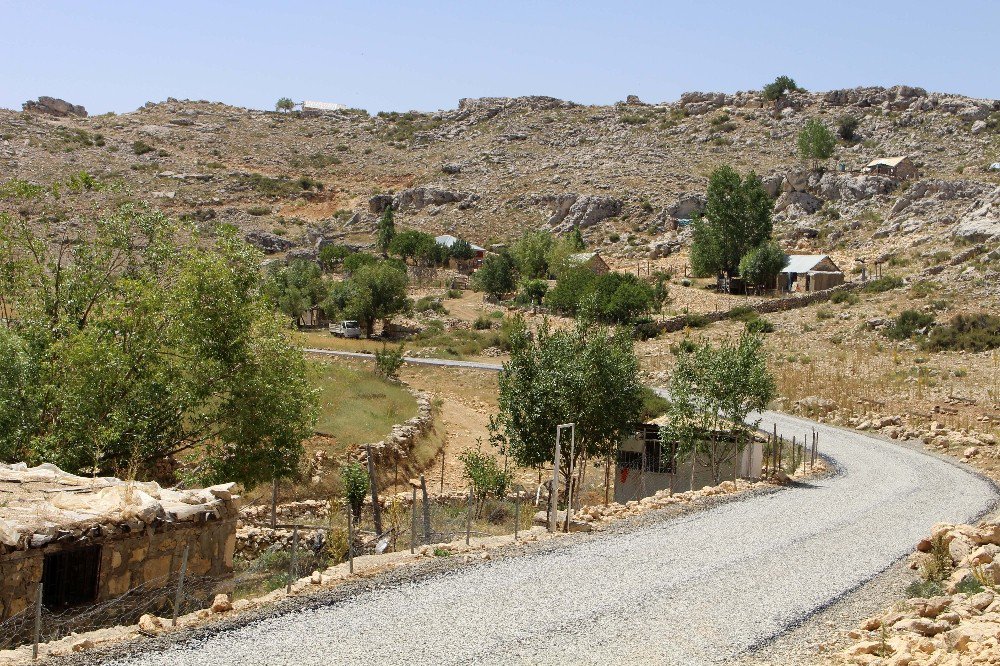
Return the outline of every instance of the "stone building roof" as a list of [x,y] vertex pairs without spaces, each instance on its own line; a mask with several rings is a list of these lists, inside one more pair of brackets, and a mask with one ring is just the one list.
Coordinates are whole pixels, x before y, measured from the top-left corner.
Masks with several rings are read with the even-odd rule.
[[190,524],[238,516],[238,497],[232,494],[233,483],[201,489],[179,490],[162,488],[155,482],[132,482],[110,477],[81,477],[63,471],[54,465],[44,464],[30,468],[24,463],[0,464],[0,552],[44,547],[53,542],[84,542],[121,535],[141,533],[146,527],[163,528],[182,523]]

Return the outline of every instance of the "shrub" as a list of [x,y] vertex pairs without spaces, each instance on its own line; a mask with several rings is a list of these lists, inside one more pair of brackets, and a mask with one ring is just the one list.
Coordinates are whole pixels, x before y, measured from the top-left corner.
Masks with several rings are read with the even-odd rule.
[[938,284],[929,280],[920,280],[913,283],[910,288],[910,294],[916,298],[924,298],[932,294],[940,288]]
[[357,462],[352,461],[342,467],[341,473],[344,497],[351,507],[352,513],[356,522],[360,519],[362,506],[369,489],[369,476],[366,470]]
[[470,483],[474,496],[480,501],[490,495],[500,498],[504,497],[511,480],[510,475],[502,470],[497,461],[493,456],[469,449],[460,454],[459,458],[463,465],[464,476]]
[[612,243],[616,243],[619,242],[621,237],[620,236],[617,232],[613,232],[609,235],[609,239]]
[[463,297],[463,291],[460,289],[449,289],[446,293],[447,298],[452,299],[457,299]]
[[770,320],[762,317],[756,317],[746,322],[745,327],[746,331],[751,334],[758,333],[770,333],[774,331],[774,326]]
[[253,206],[248,209],[247,213],[252,216],[260,216],[267,215],[271,213],[271,208],[266,206]]
[[757,318],[758,314],[754,309],[748,306],[738,306],[731,309],[728,314],[730,319],[747,322]]
[[490,318],[483,315],[479,315],[473,322],[473,330],[488,330],[493,328],[493,322]]
[[403,363],[403,345],[392,348],[385,346],[380,350],[376,350],[375,355],[375,363],[378,374],[384,377],[391,379],[397,378],[399,370]]
[[439,298],[431,296],[423,296],[414,303],[413,310],[416,312],[432,312],[440,314],[448,314],[447,310]]
[[797,92],[802,90],[790,76],[782,75],[776,78],[773,82],[764,86],[762,90],[764,99],[768,101],[776,101],[787,92]]
[[134,154],[139,155],[143,155],[152,151],[155,150],[153,147],[141,140],[136,140],[132,145],[133,150]]
[[860,302],[860,298],[855,292],[841,290],[833,293],[830,298],[830,302],[834,304],[842,304],[846,306],[856,305]]
[[943,595],[943,589],[940,583],[932,581],[913,581],[906,589],[905,595],[909,598],[928,598]]
[[833,313],[830,309],[823,307],[819,307],[816,313],[816,318],[819,320],[826,320],[831,318],[835,315]]
[[838,125],[837,132],[839,137],[845,141],[850,142],[856,140],[856,131],[860,124],[860,119],[851,115],[843,115],[838,121]]
[[833,133],[820,121],[816,119],[810,119],[798,135],[797,142],[798,149],[801,157],[817,160],[827,160],[833,155],[836,143]]
[[706,315],[698,313],[685,314],[684,326],[691,328],[702,328],[707,326],[711,323]]
[[947,324],[935,327],[929,336],[928,348],[932,351],[957,351],[980,352],[1000,348],[1000,316],[994,315],[984,312],[969,314],[959,314],[952,318]]
[[902,278],[895,276],[884,276],[870,281],[861,288],[864,293],[881,293],[902,287],[905,284]]
[[934,319],[933,315],[915,310],[905,310],[896,318],[891,326],[886,329],[886,336],[895,340],[906,340],[911,338],[918,334],[924,333],[934,323]]

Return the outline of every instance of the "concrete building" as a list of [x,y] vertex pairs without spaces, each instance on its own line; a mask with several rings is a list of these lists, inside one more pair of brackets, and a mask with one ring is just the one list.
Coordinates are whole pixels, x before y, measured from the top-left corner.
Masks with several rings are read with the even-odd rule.
[[843,272],[828,255],[789,255],[789,262],[779,275],[779,287],[782,291],[793,292],[811,292],[820,291],[832,288],[844,283],[845,277]]
[[108,601],[142,585],[144,596],[168,586],[179,570],[185,547],[188,551],[187,575],[222,579],[232,573],[239,498],[231,494],[233,483],[194,490],[167,490],[154,483],[130,482],[108,477],[79,477],[48,464],[30,468],[22,464],[0,464],[0,622],[30,608],[42,583],[43,606],[55,611]]
[[[717,485],[712,470],[701,455],[695,464],[692,485],[691,462],[690,457],[678,459],[675,445],[665,446],[660,442],[660,427],[665,416],[636,428],[636,435],[623,441],[618,454],[613,501],[620,503],[641,499],[652,495],[659,490],[670,490],[677,492],[700,489],[708,485]],[[753,442],[750,446],[744,447],[736,459],[719,465],[720,481],[733,479],[734,474],[741,478],[760,479],[763,462],[763,449],[760,442]]]

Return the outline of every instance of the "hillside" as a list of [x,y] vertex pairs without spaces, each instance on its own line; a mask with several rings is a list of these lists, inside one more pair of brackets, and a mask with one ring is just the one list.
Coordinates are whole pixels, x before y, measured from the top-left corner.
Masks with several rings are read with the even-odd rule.
[[[619,258],[656,257],[682,250],[685,238],[670,230],[670,220],[698,209],[711,169],[723,164],[760,173],[777,199],[777,228],[789,247],[833,253],[850,264],[856,256],[874,260],[909,251],[926,256],[1000,236],[1000,172],[987,172],[987,165],[1000,159],[1000,103],[901,87],[786,94],[774,104],[757,93],[687,93],[674,103],[646,104],[634,99],[611,106],[583,106],[547,97],[462,99],[455,110],[374,116],[355,109],[311,115],[265,112],[200,101],[152,102],[132,113],[82,118],[0,110],[0,173],[44,184],[84,169],[102,180],[119,181],[136,196],[177,215],[208,224],[227,222],[238,225],[269,251],[309,253],[320,237],[368,242],[378,212],[392,199],[403,225],[461,234],[482,245],[507,241],[526,228],[566,229],[580,223],[588,242]],[[846,114],[858,118],[857,140],[841,142],[822,176],[796,157],[795,136],[809,118],[819,118],[833,129]],[[880,176],[858,176],[859,168],[875,157],[910,155],[921,173],[916,181],[900,184]]]

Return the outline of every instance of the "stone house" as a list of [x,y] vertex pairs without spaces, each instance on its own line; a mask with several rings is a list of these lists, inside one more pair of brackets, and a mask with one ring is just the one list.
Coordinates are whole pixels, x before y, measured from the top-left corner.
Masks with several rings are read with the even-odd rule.
[[239,498],[231,494],[232,484],[189,490],[163,489],[157,483],[129,482],[110,477],[84,478],[67,473],[48,463],[33,468],[22,464],[0,464],[0,622],[30,608],[42,583],[43,605],[53,611],[108,601],[142,585],[144,591],[165,588],[177,574],[187,547],[187,575],[223,579],[232,574]]
[[780,290],[790,292],[815,292],[830,289],[844,283],[845,277],[843,272],[828,255],[789,255],[789,262],[779,275],[778,283]]
[[910,158],[906,156],[896,156],[898,157],[880,158],[874,159],[862,169],[862,173],[882,175],[899,180],[906,180],[917,177],[918,171],[916,167]]
[[[710,468],[700,458],[695,466],[692,483],[690,460],[679,459],[674,445],[665,446],[660,440],[660,427],[667,417],[661,417],[636,428],[634,436],[624,439],[618,451],[614,490],[614,501],[621,504],[648,497],[661,490],[671,490],[676,493],[700,489],[707,485],[717,485]],[[741,478],[760,479],[763,462],[763,448],[760,442],[755,440],[750,446],[744,447],[736,459],[719,464],[721,480],[733,479],[734,474]]]

